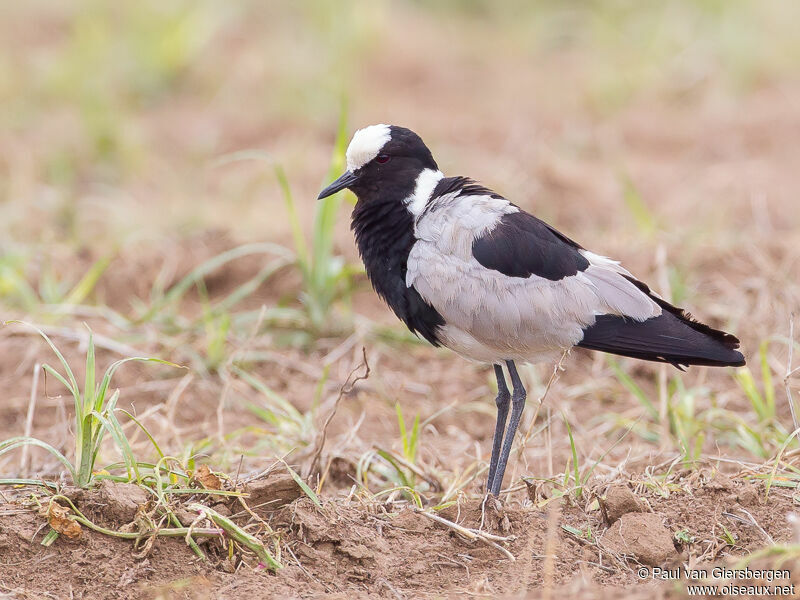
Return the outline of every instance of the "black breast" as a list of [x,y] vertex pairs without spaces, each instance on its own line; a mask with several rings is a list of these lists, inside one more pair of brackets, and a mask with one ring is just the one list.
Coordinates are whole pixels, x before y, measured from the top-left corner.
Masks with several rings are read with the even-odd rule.
[[355,234],[356,243],[368,276],[375,290],[414,334],[420,335],[435,346],[440,345],[437,336],[437,328],[445,324],[442,316],[422,298],[415,288],[406,286],[407,259],[415,240],[413,218],[401,201],[359,200],[352,214],[351,227]]

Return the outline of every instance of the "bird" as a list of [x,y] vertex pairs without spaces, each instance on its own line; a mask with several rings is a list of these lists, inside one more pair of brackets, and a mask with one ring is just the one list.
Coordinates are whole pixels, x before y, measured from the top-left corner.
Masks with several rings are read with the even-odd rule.
[[[516,364],[554,361],[575,346],[611,354],[674,365],[682,370],[689,366],[740,366],[746,364],[736,337],[695,320],[691,315],[661,298],[616,261],[586,249],[561,232],[475,180],[461,176],[445,177],[421,137],[406,127],[378,123],[356,131],[346,150],[346,171],[318,194],[321,200],[347,188],[358,198],[350,218],[356,244],[372,287],[410,331],[436,346],[446,347],[468,360],[493,366],[497,382],[497,416],[486,485],[486,493],[498,497],[527,396]],[[506,367],[512,386],[510,391],[502,367]]]

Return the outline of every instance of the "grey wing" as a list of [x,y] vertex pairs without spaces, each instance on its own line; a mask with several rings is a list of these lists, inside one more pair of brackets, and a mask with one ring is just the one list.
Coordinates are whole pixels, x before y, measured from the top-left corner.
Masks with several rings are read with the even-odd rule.
[[[558,252],[559,244],[564,244],[563,252],[577,253],[575,273],[555,279],[552,269],[542,275],[513,276],[481,263],[473,252],[474,241],[484,239],[504,219],[521,211],[503,199],[470,196],[452,199],[417,223],[418,238],[409,255],[406,282],[441,314],[447,324],[443,336],[445,344],[468,357],[488,361],[505,357],[533,361],[540,357],[549,357],[580,342],[584,328],[593,324],[598,315],[611,314],[642,321],[661,313],[661,308],[629,279],[630,274],[615,261],[596,255],[566,241],[545,239],[546,251]],[[532,253],[537,251],[537,241],[528,239]],[[484,247],[483,262],[490,263],[489,255]],[[504,264],[498,258],[494,266]]]

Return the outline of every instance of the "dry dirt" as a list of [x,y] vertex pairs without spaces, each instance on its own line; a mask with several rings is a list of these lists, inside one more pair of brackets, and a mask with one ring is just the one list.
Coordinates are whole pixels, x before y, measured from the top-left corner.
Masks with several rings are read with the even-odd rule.
[[[500,544],[514,556],[515,562],[485,542],[467,540],[447,526],[432,521],[409,508],[395,509],[392,504],[364,503],[334,495],[319,509],[305,495],[273,511],[263,506],[254,511],[282,536],[285,568],[274,574],[253,570],[253,557],[230,559],[217,540],[202,544],[210,561],[200,562],[182,540],[158,539],[150,548],[135,550],[131,542],[83,530],[76,540],[61,538],[48,548],[39,544],[46,529],[45,518],[30,508],[29,490],[13,492],[17,500],[0,506],[0,541],[3,589],[13,598],[256,598],[365,597],[387,598],[486,596],[501,597],[538,597],[549,587],[555,595],[580,593],[584,597],[610,597],[613,589],[642,583],[635,573],[641,564],[674,568],[684,562],[696,568],[713,564],[735,565],[735,557],[762,547],[769,535],[778,543],[790,538],[784,516],[794,506],[791,494],[775,490],[765,504],[763,488],[743,480],[703,471],[670,478],[671,482],[685,489],[665,497],[630,484],[645,512],[626,513],[610,528],[599,510],[561,500],[534,503],[523,492],[501,507],[469,499],[438,512],[441,517],[468,528],[478,528],[511,539]],[[121,517],[131,500],[129,490],[110,490],[108,485],[96,492],[66,493],[101,526],[121,527]],[[679,598],[680,587],[650,580],[638,594]],[[667,540],[666,552],[655,561],[652,554],[660,535]],[[737,539],[733,549],[720,540],[723,526]],[[690,530],[694,543],[678,542],[675,533]],[[575,535],[575,530],[591,531],[591,537]],[[247,515],[237,518],[242,525],[253,519]],[[228,503],[229,512],[237,511],[237,502]]]

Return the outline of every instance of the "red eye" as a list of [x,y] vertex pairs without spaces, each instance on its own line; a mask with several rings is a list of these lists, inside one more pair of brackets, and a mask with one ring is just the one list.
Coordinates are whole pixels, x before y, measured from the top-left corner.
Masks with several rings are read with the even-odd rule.
[[375,160],[379,163],[382,164],[389,162],[390,158],[391,157],[387,154],[378,154]]

